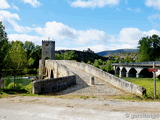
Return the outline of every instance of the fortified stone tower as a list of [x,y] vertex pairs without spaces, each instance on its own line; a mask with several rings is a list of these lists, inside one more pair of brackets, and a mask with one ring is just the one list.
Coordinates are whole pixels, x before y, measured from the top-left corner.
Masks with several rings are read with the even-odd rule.
[[55,58],[55,41],[51,41],[47,40],[46,42],[46,40],[42,40],[42,60],[51,59],[49,60],[54,60]]
[[45,60],[50,59],[50,60],[54,60],[55,58],[55,41],[47,40],[42,40],[42,57],[40,61],[39,62],[39,78],[40,80],[43,79],[43,75],[45,74]]

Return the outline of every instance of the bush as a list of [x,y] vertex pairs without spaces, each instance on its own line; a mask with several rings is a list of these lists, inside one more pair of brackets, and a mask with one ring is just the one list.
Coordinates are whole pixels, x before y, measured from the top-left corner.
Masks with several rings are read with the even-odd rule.
[[10,78],[6,78],[4,82],[4,86],[6,87],[11,83],[11,79]]
[[7,89],[9,89],[22,90],[23,89],[23,85],[21,84],[15,84],[14,86],[14,83],[10,83],[7,87]]
[[32,82],[30,83],[26,86],[25,85],[25,90],[29,92],[28,93],[32,94],[30,93],[32,93],[32,89],[33,85]]
[[14,89],[14,83],[10,83],[7,87],[7,89]]
[[21,84],[16,84],[15,87],[16,90],[20,90],[23,89],[23,85]]

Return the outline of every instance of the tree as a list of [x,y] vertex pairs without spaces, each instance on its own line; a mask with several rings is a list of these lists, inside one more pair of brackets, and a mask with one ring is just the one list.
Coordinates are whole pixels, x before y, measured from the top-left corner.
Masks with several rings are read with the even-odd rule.
[[24,43],[24,48],[26,52],[27,62],[27,70],[28,68],[28,67],[32,66],[34,64],[35,60],[33,57],[35,57],[33,55],[35,51],[35,46],[33,42],[27,41]]
[[7,56],[7,66],[11,71],[11,72],[14,77],[14,86],[15,84],[15,79],[17,75],[18,74],[24,70],[25,67],[26,69],[27,65],[27,57],[26,52],[24,48],[23,43],[20,41],[12,41],[10,45],[10,46]]
[[108,72],[113,71],[112,64],[111,66],[112,63],[109,59],[106,64],[106,71]]
[[149,61],[153,61],[160,57],[160,52],[159,54],[160,46],[160,37],[157,35],[153,35],[149,37],[147,36],[148,37],[144,37],[140,40],[139,41],[139,47],[138,45],[139,51],[139,59],[138,57],[137,62]]
[[155,60],[160,57],[160,52],[159,54],[160,46],[160,37],[157,35],[152,35],[152,37],[150,37],[151,41],[152,41],[151,46],[152,51],[151,52],[151,60]]
[[94,62],[93,66],[97,67],[101,67],[99,66],[103,64],[103,61],[100,59],[97,60],[97,58]]
[[[5,63],[4,64],[6,56],[8,49],[8,42],[7,33],[5,32],[5,28],[2,24],[2,22],[0,22],[0,70],[1,72],[4,67]],[[1,78],[1,74],[0,76]]]
[[127,56],[126,59],[125,58],[123,62],[126,63],[130,63],[134,62],[132,58],[129,56]]
[[61,54],[57,54],[56,52],[55,57],[55,59],[58,60],[62,60],[62,55]]
[[63,54],[64,55],[63,58],[65,60],[75,60],[79,57],[77,56],[79,55],[75,54],[75,51],[68,51]]
[[38,45],[35,47],[35,50],[33,54],[33,57],[35,61],[34,60],[34,64],[33,67],[38,68],[39,66],[39,61],[41,58],[42,51],[42,47]]

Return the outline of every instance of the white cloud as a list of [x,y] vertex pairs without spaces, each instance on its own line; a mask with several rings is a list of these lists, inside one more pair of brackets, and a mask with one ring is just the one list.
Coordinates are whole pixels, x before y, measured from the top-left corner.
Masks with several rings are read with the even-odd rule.
[[160,11],[160,0],[146,0],[145,5],[146,3],[146,6],[150,7],[154,7],[155,9],[159,9]]
[[96,52],[100,52],[106,50],[108,50],[108,46],[106,45],[92,45],[94,46],[90,46],[82,47],[83,46],[79,47],[74,47],[70,48],[64,47],[56,47],[56,50],[76,50],[80,51],[87,50],[89,48],[95,52],[96,54]]
[[158,28],[159,30],[160,26],[160,22],[159,24],[160,20],[160,14],[155,14],[150,16],[149,15],[148,19],[151,23],[153,27],[154,28]]
[[0,10],[0,21],[8,21],[12,19],[20,20],[20,18],[18,14],[7,12],[9,11]]
[[123,43],[127,43],[132,44],[139,42],[138,41],[142,36],[142,32],[137,28],[124,28],[120,31],[119,36],[119,41]]
[[160,20],[160,14],[155,14],[148,17],[148,18],[150,21],[155,20]]
[[132,8],[128,7],[126,10],[139,13],[140,11],[141,13],[141,8]]
[[10,5],[8,4],[6,0],[0,0],[0,9],[3,9],[10,8]]
[[151,35],[155,34],[159,36],[160,36],[160,31],[158,31],[153,29],[148,31],[143,31],[143,36],[153,36]]
[[27,3],[31,5],[36,8],[37,7],[38,7],[42,4],[37,0],[23,0],[24,3]]
[[22,26],[18,25],[18,23],[14,20],[20,20],[20,19],[19,15],[15,13],[11,13],[8,11],[0,10],[0,21],[2,21],[4,25],[8,27],[8,26],[12,25],[10,26],[13,26],[14,31],[22,33],[26,33],[30,32],[34,30],[34,28],[31,28],[26,26]]
[[25,26],[21,26],[17,24],[18,23],[13,20],[8,21],[10,22],[10,23],[13,27],[16,32],[23,33],[27,33],[33,31],[33,28],[32,28]]
[[13,4],[12,3],[12,8],[17,10],[20,11],[20,9],[16,6]]
[[119,36],[119,37],[118,41],[122,44],[128,44],[128,46],[130,46],[132,48],[138,46],[138,42],[142,37],[151,36],[154,34],[156,34],[160,36],[160,31],[154,30],[154,29],[147,31],[141,31],[137,28],[124,28],[120,31]]
[[70,2],[70,5],[74,7],[90,8],[101,7],[103,7],[107,5],[114,6],[119,4],[120,0],[90,0],[86,1],[82,0],[77,0],[73,2]]
[[51,37],[58,40],[69,40],[76,43],[76,44],[83,45],[97,43],[105,41],[107,38],[107,37],[104,31],[101,31],[93,29],[86,30],[82,31],[83,30],[77,30],[61,23],[59,23],[54,21],[52,22],[47,22],[44,28],[42,28],[40,27],[35,29],[37,33],[43,36],[50,37]]
[[10,34],[8,35],[9,41],[14,41],[19,40],[23,42],[27,41],[31,41],[37,45],[41,45],[42,40],[45,39],[45,38],[37,36],[33,36],[25,34]]

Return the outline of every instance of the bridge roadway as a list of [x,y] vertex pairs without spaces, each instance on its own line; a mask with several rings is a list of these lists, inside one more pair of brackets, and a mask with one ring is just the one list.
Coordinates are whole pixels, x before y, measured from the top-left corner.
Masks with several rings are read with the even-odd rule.
[[100,79],[95,77],[94,80],[95,78],[95,85],[90,85],[90,77],[94,75],[89,74],[85,72],[70,66],[67,66],[70,70],[76,74],[76,82],[77,84],[62,91],[61,92],[57,92],[57,94],[63,94],[80,95],[97,96],[118,96],[127,94],[127,93],[119,89],[104,81]]

